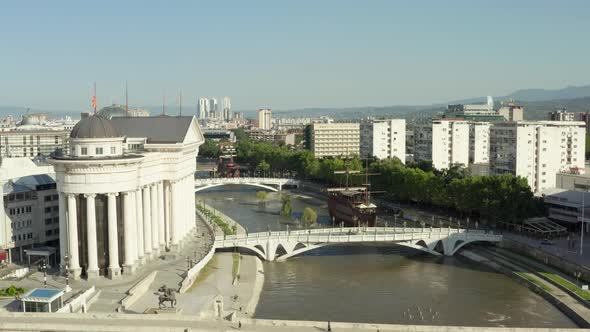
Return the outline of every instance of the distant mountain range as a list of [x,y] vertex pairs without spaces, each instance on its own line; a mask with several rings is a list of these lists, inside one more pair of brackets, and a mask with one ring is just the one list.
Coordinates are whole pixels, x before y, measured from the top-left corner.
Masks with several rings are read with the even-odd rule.
[[[534,120],[547,119],[547,113],[558,108],[564,108],[572,112],[585,112],[590,110],[590,85],[577,87],[571,86],[558,90],[538,89],[528,89],[518,90],[506,96],[495,96],[494,99],[498,106],[501,101],[516,100],[525,107],[525,119]],[[315,117],[324,115],[340,119],[354,119],[369,116],[401,117],[408,119],[413,119],[433,116],[443,112],[448,104],[467,103],[483,103],[487,100],[485,95],[481,97],[450,101],[446,103],[417,106],[404,106],[400,105],[394,106],[335,108],[309,108],[280,111],[275,111],[276,116],[287,117],[299,117],[304,116]]]
[[[328,116],[337,119],[356,119],[367,116],[402,117],[410,120],[442,113],[448,104],[463,103],[485,103],[486,96],[452,101],[445,103],[426,105],[404,105],[382,106],[372,106],[341,108],[311,108],[280,110],[273,111],[273,116],[286,117],[311,117]],[[505,96],[497,96],[493,98],[498,105],[502,101],[514,99],[525,106],[525,119],[536,120],[547,118],[547,113],[561,107],[565,107],[568,111],[577,112],[590,111],[590,85],[585,86],[569,86],[562,89],[551,90],[545,89],[522,89]],[[0,117],[10,114],[18,117],[28,110],[24,107],[0,106]],[[32,113],[44,112],[56,117],[71,116],[75,118],[79,117],[80,111],[52,111],[36,109],[30,109]],[[161,106],[145,107],[154,115],[161,113]],[[244,110],[245,117],[252,118],[256,116],[256,110]],[[166,110],[169,115],[175,115],[179,112],[177,108],[173,107]],[[187,114],[194,114],[195,109],[186,109]]]

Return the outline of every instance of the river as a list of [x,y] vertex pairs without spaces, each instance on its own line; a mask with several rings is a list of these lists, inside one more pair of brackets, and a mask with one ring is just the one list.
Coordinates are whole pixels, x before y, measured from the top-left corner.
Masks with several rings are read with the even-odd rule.
[[[357,245],[353,246],[334,246],[321,248],[283,262],[264,263],[265,273],[265,282],[255,317],[269,319],[365,322],[399,324],[528,327],[577,327],[565,315],[537,295],[507,277],[460,257],[435,257],[405,247],[385,245]],[[269,193],[266,206],[260,206],[255,197],[257,188],[244,186],[225,186],[204,190],[197,193],[197,200],[204,199],[206,203],[222,211],[230,217],[238,221],[251,232],[266,230],[286,229],[289,219],[278,216],[281,205],[279,193]],[[302,212],[305,207],[312,207],[324,221],[328,214],[325,202],[297,193],[288,193],[292,196],[293,212]]]

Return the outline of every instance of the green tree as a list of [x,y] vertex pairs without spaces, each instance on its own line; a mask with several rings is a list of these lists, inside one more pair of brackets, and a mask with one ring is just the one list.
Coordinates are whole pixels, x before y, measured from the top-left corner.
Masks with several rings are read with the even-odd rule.
[[281,195],[282,206],[281,211],[281,215],[286,217],[290,217],[292,212],[292,204],[291,197],[288,195],[283,195],[282,197]]
[[302,220],[305,226],[310,226],[316,223],[317,219],[317,213],[311,208],[308,207],[304,209],[303,213]]
[[262,176],[266,176],[270,169],[270,164],[269,164],[264,160],[263,160],[257,165],[256,170],[261,173]]
[[258,199],[259,203],[261,206],[265,206],[268,199],[268,196],[267,192],[263,191],[258,191],[256,194],[256,198]]
[[244,129],[245,128],[238,128],[234,130],[234,134],[236,138],[237,141],[242,141],[249,140],[249,139]]
[[199,151],[199,155],[206,157],[218,158],[221,154],[221,150],[218,146],[213,140],[209,139],[205,139],[205,142],[200,146]]

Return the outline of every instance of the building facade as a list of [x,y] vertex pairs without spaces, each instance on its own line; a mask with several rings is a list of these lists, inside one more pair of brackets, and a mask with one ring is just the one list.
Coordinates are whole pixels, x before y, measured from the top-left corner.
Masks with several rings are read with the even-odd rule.
[[16,130],[0,132],[0,158],[10,158],[27,157],[31,158],[39,156],[49,156],[55,154],[67,154],[69,149],[68,141],[70,130],[53,130],[45,128],[24,128],[21,130]]
[[223,118],[225,121],[229,121],[232,119],[231,106],[231,102],[230,98],[226,96],[226,97],[223,98]]
[[358,155],[360,154],[360,123],[314,123],[309,126],[309,138],[310,142],[309,146],[316,158],[332,157]]
[[34,245],[44,244],[53,245],[49,242],[56,239],[54,230],[57,225],[54,218],[57,211],[55,207],[58,201],[54,200],[55,190],[55,183],[53,179],[53,166],[37,163],[27,157],[9,158],[0,159],[0,193],[3,198],[3,206],[0,210],[0,261],[12,261],[12,255],[18,261],[22,260],[23,254],[23,249],[27,249]]
[[271,109],[259,109],[258,112],[258,125],[259,129],[264,130],[269,130],[272,128],[271,125],[271,113],[272,113]]
[[67,254],[69,258],[69,270],[74,278],[86,277],[92,279],[102,276],[116,278],[123,274],[133,274],[138,266],[156,257],[165,250],[175,250],[195,227],[194,175],[198,150],[204,139],[196,120],[189,116],[162,116],[137,118],[119,117],[110,120],[94,115],[82,119],[70,133],[70,154],[50,159],[55,169],[59,206],[60,252],[62,268]]
[[414,157],[415,161],[431,160],[435,169],[448,169],[454,165],[462,165],[466,167],[469,165],[470,145],[470,127],[469,122],[463,120],[451,119],[433,119],[431,123],[416,125],[414,128],[415,145],[414,143]]
[[386,120],[370,120],[362,121],[360,125],[360,155],[365,158],[374,156],[380,159],[392,158],[396,157],[405,164],[406,159],[406,123],[405,119],[390,119]]
[[498,111],[499,114],[504,117],[505,121],[520,121],[524,120],[524,110],[523,106],[518,104],[513,100],[502,104],[501,108]]
[[563,172],[575,172],[584,173],[585,133],[585,124],[581,122],[537,121],[521,121],[515,122],[498,123],[491,127],[490,134],[490,174],[498,174],[509,173],[526,178],[531,190],[538,194],[548,188],[556,187],[556,174]]

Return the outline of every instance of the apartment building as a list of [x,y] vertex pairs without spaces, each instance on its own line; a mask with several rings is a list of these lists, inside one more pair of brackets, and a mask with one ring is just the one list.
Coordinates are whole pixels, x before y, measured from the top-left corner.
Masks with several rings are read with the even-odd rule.
[[531,190],[538,194],[545,189],[556,187],[556,173],[565,172],[584,173],[585,133],[585,122],[566,121],[520,121],[516,122],[497,123],[492,126],[490,132],[490,174],[498,174],[509,173],[526,178]]
[[453,119],[434,119],[429,123],[416,125],[414,128],[414,158],[416,161],[425,160],[431,160],[434,168],[441,169],[447,169],[454,165],[461,165],[468,166],[470,153],[470,124],[468,121]]
[[365,120],[360,123],[360,153],[362,157],[375,157],[383,159],[396,157],[404,163],[406,159],[406,123],[405,119],[389,119],[385,120]]
[[524,110],[523,106],[517,103],[513,100],[507,102],[503,102],[501,107],[498,111],[498,114],[502,115],[506,121],[520,121],[524,120]]
[[258,128],[262,130],[269,130],[272,128],[271,125],[271,116],[272,112],[271,109],[260,109],[256,112],[258,112]]
[[49,156],[53,154],[60,153],[67,154],[69,146],[68,142],[70,130],[65,130],[38,129],[34,130],[16,130],[0,132],[0,157],[5,158],[28,157],[30,158],[38,156]]
[[59,241],[59,209],[56,189],[52,166],[36,164],[30,158],[9,158],[0,160],[0,195],[3,199],[3,206],[0,210],[0,261],[24,260],[23,251],[33,246],[46,245],[56,245]]
[[309,126],[309,146],[311,150],[317,158],[356,155],[360,153],[360,123],[314,123]]

